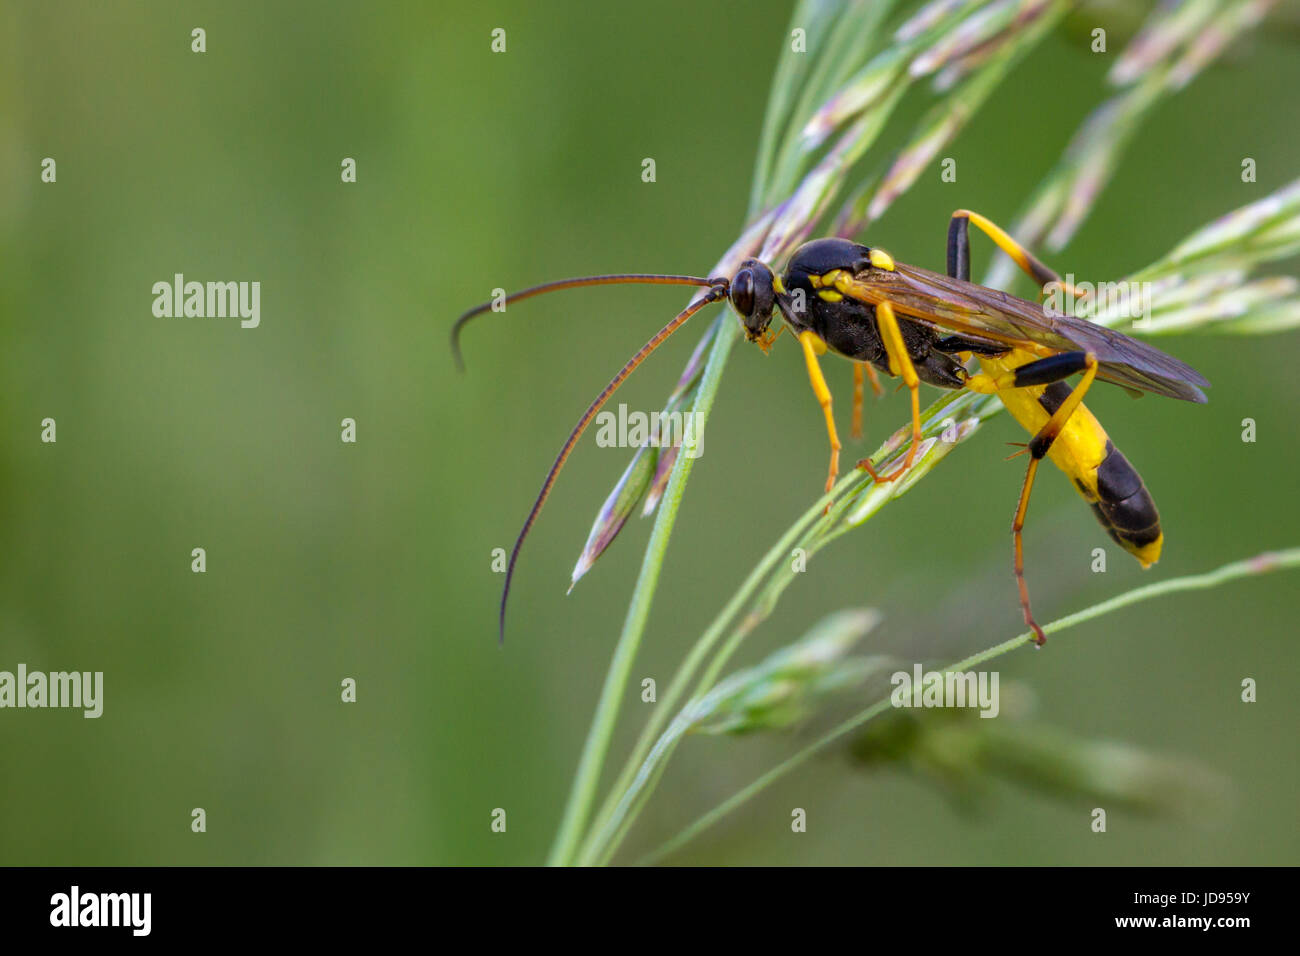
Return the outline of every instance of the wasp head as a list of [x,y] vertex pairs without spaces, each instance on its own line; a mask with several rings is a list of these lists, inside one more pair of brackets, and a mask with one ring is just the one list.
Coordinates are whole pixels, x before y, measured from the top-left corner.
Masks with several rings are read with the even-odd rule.
[[773,273],[768,266],[756,259],[751,258],[744,261],[730,283],[729,296],[731,304],[739,317],[748,342],[756,342],[762,340],[771,322],[776,298]]

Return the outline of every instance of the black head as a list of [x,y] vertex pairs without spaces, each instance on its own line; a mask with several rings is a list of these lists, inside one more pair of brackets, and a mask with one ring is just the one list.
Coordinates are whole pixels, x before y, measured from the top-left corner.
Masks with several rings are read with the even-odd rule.
[[732,307],[740,318],[747,339],[751,342],[758,341],[764,336],[771,322],[776,298],[773,273],[767,265],[756,259],[751,258],[744,261],[730,283],[729,296]]

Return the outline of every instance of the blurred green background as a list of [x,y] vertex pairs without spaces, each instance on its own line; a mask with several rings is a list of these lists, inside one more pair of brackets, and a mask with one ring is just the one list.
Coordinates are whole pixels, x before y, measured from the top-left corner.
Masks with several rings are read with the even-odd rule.
[[[789,13],[788,3],[611,5],[596,2],[448,4],[151,3],[128,6],[21,0],[0,10],[0,384],[4,433],[0,482],[0,668],[103,670],[105,716],[90,721],[71,711],[0,710],[0,864],[423,864],[540,862],[554,832],[649,531],[638,519],[567,599],[568,571],[628,452],[581,445],[523,555],[507,646],[497,647],[492,548],[508,547],[571,421],[628,355],[685,300],[673,289],[588,290],[534,302],[469,330],[466,375],[454,374],[446,342],[450,321],[492,291],[590,271],[707,271],[741,226],[764,102]],[[1114,814],[1106,837],[1091,834],[1084,810],[1007,788],[979,817],[956,815],[940,793],[904,774],[859,772],[832,755],[783,780],[673,859],[697,863],[1296,863],[1296,578],[1278,575],[1133,608],[997,663],[1004,677],[1033,685],[1045,723],[1197,761],[1232,782],[1228,813],[1187,823]],[[1156,494],[1168,535],[1163,562],[1146,576],[1114,548],[1106,575],[1087,570],[1104,533],[1056,471],[1043,473],[1026,542],[1037,612],[1044,622],[1142,582],[1192,572],[1300,540],[1296,495],[1297,334],[1161,340],[1215,383],[1204,408],[1101,388],[1088,400]],[[1023,465],[1001,460],[1020,433],[1003,415],[899,504],[819,557],[753,639],[744,661],[790,641],[832,608],[872,605],[888,616],[871,642],[942,659],[1019,633],[1007,532]],[[1274,28],[1236,52],[1157,113],[1059,266],[1086,278],[1113,278],[1155,259],[1194,227],[1287,183],[1297,174],[1297,38]],[[784,340],[769,356],[735,350],[687,496],[635,676],[666,680],[685,650],[761,554],[821,490],[826,438],[797,353]],[[942,269],[947,215],[964,205],[1008,223],[1103,91],[1106,66],[1077,27],[1058,31],[1019,67],[953,147],[958,183],[927,173],[868,237],[904,260]],[[652,847],[798,746],[790,735],[688,741],[621,857]],[[197,280],[260,280],[262,327],[243,331],[235,320],[154,318],[151,285],[178,272]],[[632,409],[659,409],[697,338],[689,329],[657,354],[620,395]],[[903,394],[867,407],[870,448],[907,415]],[[625,748],[647,707],[631,692],[614,745]],[[837,395],[848,396],[849,365],[827,366]],[[809,833],[790,834],[790,807],[808,809]],[[1259,703],[1239,703],[1241,678],[1259,680]],[[507,28],[508,53],[489,52],[489,31]],[[342,678],[358,680],[358,703],[339,703]],[[57,159],[58,184],[38,181],[44,156]],[[1242,157],[1258,160],[1258,184],[1240,182]],[[339,441],[341,418],[358,421],[358,444]],[[207,809],[208,833],[190,833],[191,808]],[[190,572],[191,548],[207,548],[208,572]],[[340,183],[342,158],[357,159],[358,183]],[[57,419],[58,444],[38,440],[44,417]],[[207,53],[189,52],[193,27],[207,29]],[[1240,441],[1242,418],[1258,421],[1258,443]],[[508,833],[489,831],[495,807],[508,810]],[[657,160],[657,183],[639,178],[645,156]],[[905,137],[925,98],[896,127]],[[990,247],[976,239],[977,275]]]

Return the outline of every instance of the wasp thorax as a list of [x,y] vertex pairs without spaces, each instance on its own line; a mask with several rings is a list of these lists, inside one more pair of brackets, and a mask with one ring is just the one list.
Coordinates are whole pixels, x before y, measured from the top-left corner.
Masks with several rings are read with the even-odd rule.
[[773,273],[765,264],[755,259],[746,259],[731,281],[729,293],[731,304],[739,316],[748,340],[755,341],[765,333],[771,322],[775,299]]

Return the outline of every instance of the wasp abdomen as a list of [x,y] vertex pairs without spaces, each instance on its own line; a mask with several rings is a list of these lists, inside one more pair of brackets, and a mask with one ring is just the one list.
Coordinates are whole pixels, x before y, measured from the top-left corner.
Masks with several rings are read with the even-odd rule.
[[1105,457],[1097,470],[1097,499],[1092,505],[1095,514],[1113,539],[1147,566],[1158,560],[1162,544],[1162,533],[1156,505],[1137,471],[1111,441],[1107,440]]
[[[1139,473],[1096,423],[1097,444],[1105,443],[1099,463],[1091,473],[1077,471],[1073,474],[1075,487],[1089,504],[1100,523],[1114,541],[1134,556],[1146,567],[1159,560],[1163,539],[1157,508]],[[1058,382],[1047,386],[1037,401],[1049,416],[1057,410],[1070,393],[1069,386]]]

